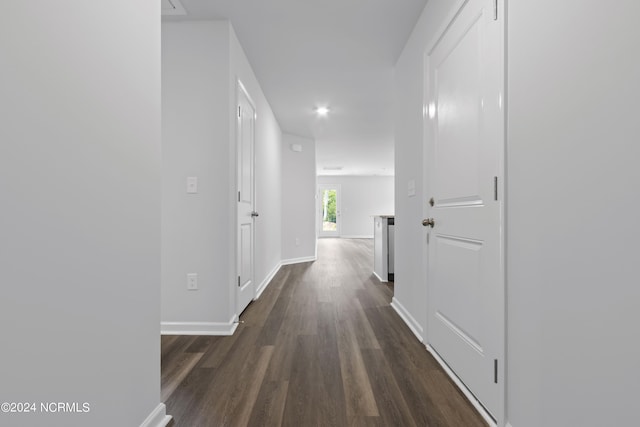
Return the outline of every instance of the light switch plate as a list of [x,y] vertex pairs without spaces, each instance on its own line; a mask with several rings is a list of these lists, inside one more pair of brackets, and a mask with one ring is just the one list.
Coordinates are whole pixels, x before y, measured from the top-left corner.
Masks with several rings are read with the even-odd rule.
[[416,195],[415,180],[412,179],[408,181],[408,187],[407,185],[408,191],[408,196],[411,197],[415,196]]
[[187,177],[187,193],[190,194],[196,194],[198,191],[198,181],[197,177]]
[[187,289],[190,290],[197,290],[198,288],[198,277],[197,273],[188,273],[187,276]]

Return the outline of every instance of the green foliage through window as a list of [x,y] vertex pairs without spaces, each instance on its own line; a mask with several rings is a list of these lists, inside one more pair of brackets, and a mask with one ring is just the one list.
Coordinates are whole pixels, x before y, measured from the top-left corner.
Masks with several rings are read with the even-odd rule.
[[336,229],[336,197],[337,193],[336,190],[323,190],[322,195],[323,219],[323,227],[324,231],[331,231]]
[[326,198],[325,217],[327,222],[331,222],[336,223],[336,190],[325,190]]

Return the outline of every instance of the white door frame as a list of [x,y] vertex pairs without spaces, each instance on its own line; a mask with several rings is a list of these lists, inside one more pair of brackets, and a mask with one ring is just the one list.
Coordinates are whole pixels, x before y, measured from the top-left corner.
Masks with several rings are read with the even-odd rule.
[[[320,184],[318,187],[318,205],[317,209],[318,215],[318,237],[322,238],[325,237],[341,237],[341,193],[342,193],[340,184]],[[324,190],[336,190],[336,232],[323,232],[322,201],[322,194]]]
[[[243,84],[239,79],[236,79],[237,84],[236,93],[235,112],[235,128],[236,132],[235,139],[235,146],[236,166],[234,200],[240,202],[236,195],[240,193],[239,167],[238,166],[240,159],[240,143],[239,138],[240,132],[239,109],[241,96],[245,97],[253,109],[256,114],[256,105]],[[235,276],[239,279],[233,281],[233,287],[234,291],[232,293],[235,297],[235,303],[233,309],[235,314],[234,319],[238,319],[240,314],[246,307],[239,307],[241,302],[239,298],[240,288],[240,256],[239,252],[241,247],[239,242],[240,236],[240,224],[237,204],[236,202],[235,227],[236,238],[235,255]],[[255,299],[255,291],[256,293],[255,280],[255,220],[252,231],[251,252],[251,285],[253,288],[253,294],[252,299]],[[252,193],[251,198],[253,202],[253,211],[256,211],[255,158],[255,122],[254,120],[252,159]]]
[[[497,371],[499,379],[499,407],[495,414],[495,423],[489,414],[457,376],[446,364],[429,344],[429,330],[428,326],[429,318],[428,309],[425,317],[424,334],[423,341],[427,349],[436,359],[454,382],[477,410],[490,425],[502,427],[506,427],[506,386],[507,382],[506,357],[507,340],[506,271],[506,237],[505,233],[506,215],[505,207],[506,183],[505,163],[506,155],[506,74],[503,66],[502,73],[502,89],[500,97],[504,126],[502,130],[502,146],[499,171],[501,176],[498,182],[497,190],[501,200],[501,230],[500,243],[502,251],[501,255],[500,276],[502,280],[503,298],[497,305],[502,308],[500,314],[503,319],[499,332],[501,346],[498,352],[500,361]],[[428,218],[431,213],[428,204],[431,192],[428,169],[429,151],[428,136],[431,132],[429,114],[431,107],[428,102],[430,98],[429,89],[429,57],[442,37],[468,0],[456,0],[450,12],[425,50],[423,57],[423,198],[423,218]],[[506,30],[506,15],[505,0],[496,0],[496,11],[502,29],[499,49],[506,66],[505,34]],[[423,231],[423,269],[423,281],[426,285],[427,302],[430,294],[428,281],[429,249],[428,244],[429,232],[428,228],[416,223]]]

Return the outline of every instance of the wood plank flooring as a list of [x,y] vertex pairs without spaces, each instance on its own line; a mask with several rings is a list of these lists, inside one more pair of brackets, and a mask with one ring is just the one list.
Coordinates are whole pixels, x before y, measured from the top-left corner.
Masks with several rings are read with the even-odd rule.
[[259,300],[253,302],[241,316],[242,322],[231,337],[191,336],[162,336],[162,398],[174,420],[172,426],[188,427],[297,426],[449,426],[472,427],[487,425],[389,305],[393,288],[381,283],[372,274],[373,252],[372,241],[365,239],[319,239],[317,262],[283,266]]

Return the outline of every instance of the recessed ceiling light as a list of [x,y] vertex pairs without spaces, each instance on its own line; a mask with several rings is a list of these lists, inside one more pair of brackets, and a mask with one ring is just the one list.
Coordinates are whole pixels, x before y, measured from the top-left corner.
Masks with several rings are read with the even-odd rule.
[[327,116],[329,112],[329,108],[327,107],[317,107],[315,110],[316,113],[320,116]]

